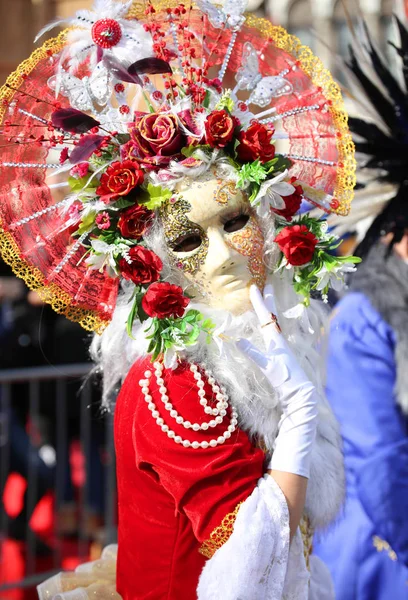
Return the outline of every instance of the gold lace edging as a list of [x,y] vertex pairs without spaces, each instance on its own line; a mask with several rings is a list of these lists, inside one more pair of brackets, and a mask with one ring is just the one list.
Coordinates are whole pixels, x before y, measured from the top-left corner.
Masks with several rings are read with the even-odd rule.
[[[321,88],[323,94],[329,104],[328,108],[332,117],[336,132],[336,143],[338,154],[338,160],[337,173],[334,196],[339,202],[339,207],[331,211],[344,216],[348,214],[353,197],[356,180],[356,171],[355,148],[348,126],[348,119],[339,85],[335,82],[329,70],[325,68],[321,60],[313,54],[310,48],[302,44],[298,38],[288,33],[283,27],[275,26],[269,21],[251,14],[246,14],[246,25],[255,29],[265,38],[270,38],[276,47],[288,53],[298,61],[304,73],[308,75],[316,87]],[[128,18],[144,19],[145,14],[145,4],[140,0],[135,0],[128,14]],[[179,4],[179,0],[151,0],[151,4],[158,10],[164,10]],[[197,5],[192,1],[192,7]]]
[[69,29],[64,29],[57,37],[47,40],[41,47],[37,49],[25,60],[21,63],[14,72],[9,75],[5,83],[0,89],[0,122],[2,122],[8,107],[7,102],[11,101],[16,93],[15,90],[9,88],[8,85],[18,89],[22,84],[25,76],[32,72],[41,60],[49,58],[51,52],[56,55],[65,45]]
[[298,38],[290,34],[282,27],[273,25],[265,19],[260,19],[249,13],[246,18],[246,24],[259,30],[264,37],[271,38],[277,47],[287,52],[298,61],[304,73],[308,75],[316,87],[321,88],[323,95],[329,103],[329,109],[336,131],[336,143],[338,155],[337,175],[334,196],[339,202],[339,207],[331,211],[344,216],[348,214],[354,194],[354,189],[356,182],[356,172],[355,147],[348,126],[348,119],[339,85],[335,82],[329,70],[325,68],[321,60],[315,56],[309,47],[302,45]]
[[[44,276],[39,270],[28,263],[21,257],[21,253],[12,235],[4,229],[3,225],[0,220],[0,252],[4,261],[11,267],[15,275],[23,280],[30,289],[36,291],[43,302],[50,304],[56,312],[79,324],[86,330],[101,333],[109,323],[108,319],[104,320],[92,310],[82,308],[74,304],[70,296],[54,283],[46,284]],[[67,28],[55,38],[48,40],[39,48],[34,51],[29,58],[22,62],[12,74],[7,78],[6,83],[0,89],[0,123],[4,118],[8,104],[16,94],[15,90],[9,88],[6,84],[18,89],[22,84],[25,76],[31,73],[40,61],[47,59],[50,55],[58,53],[65,46],[68,30]]]
[[242,504],[242,502],[237,505],[237,506],[233,512],[227,514],[223,519],[220,525],[213,530],[208,540],[204,541],[198,551],[207,558],[212,558],[216,551],[226,543],[232,534],[237,514]]
[[64,316],[70,320],[79,323],[85,330],[94,332],[101,334],[109,323],[109,321],[101,319],[95,312],[81,307],[74,304],[70,295],[54,283],[46,284],[44,277],[38,268],[32,266],[22,259],[20,255],[21,253],[11,234],[5,231],[0,223],[0,253],[3,259],[12,269],[15,275],[24,280],[28,288],[34,291],[38,294],[42,301],[50,305],[55,312]]

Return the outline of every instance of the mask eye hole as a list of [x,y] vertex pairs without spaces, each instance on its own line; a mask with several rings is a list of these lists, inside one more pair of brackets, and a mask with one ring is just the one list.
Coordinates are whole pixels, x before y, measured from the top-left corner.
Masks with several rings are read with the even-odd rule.
[[178,238],[175,242],[172,248],[173,252],[190,252],[200,247],[202,242],[201,237],[197,234],[190,234],[183,237]]
[[244,228],[248,222],[250,217],[248,216],[250,215],[242,214],[240,215],[227,221],[224,225],[224,230],[228,233],[232,233],[240,230]]

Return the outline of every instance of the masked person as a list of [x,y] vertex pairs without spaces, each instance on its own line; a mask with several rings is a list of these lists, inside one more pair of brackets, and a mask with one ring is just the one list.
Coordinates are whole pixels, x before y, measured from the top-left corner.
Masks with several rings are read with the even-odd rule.
[[[10,200],[2,214],[7,225],[4,238],[14,250],[9,262],[34,268],[39,290],[57,310],[102,335],[95,338],[92,351],[104,377],[104,403],[107,408],[121,385],[114,412],[119,508],[118,552],[108,547],[101,560],[45,582],[39,587],[40,598],[126,598],[229,599],[332,598],[331,581],[323,564],[311,554],[311,531],[326,526],[337,514],[343,498],[343,470],[337,427],[321,391],[321,360],[316,349],[322,320],[321,302],[310,298],[315,289],[326,299],[331,280],[339,282],[356,259],[332,257],[337,242],[321,219],[296,215],[304,197],[327,212],[347,213],[354,183],[354,155],[339,89],[319,62],[299,41],[266,21],[243,14],[244,5],[231,3],[219,8],[207,2],[189,5],[156,2],[145,6],[98,1],[94,11],[81,11],[68,23],[72,29],[51,41],[32,58],[30,75],[17,76],[5,95],[9,112],[17,110],[53,132],[24,147],[28,125],[21,133],[5,172],[11,188],[34,169],[42,185],[18,196],[25,208],[17,214]],[[54,171],[59,175],[58,190],[67,188],[64,197],[52,200]],[[43,92],[41,101],[34,93],[34,85]]]
[[[325,560],[333,576],[338,600],[401,600],[407,596],[408,572],[408,418],[407,372],[408,326],[408,233],[406,147],[407,96],[368,37],[363,62],[361,45],[351,57],[350,67],[359,83],[367,115],[376,115],[375,120],[351,119],[351,127],[356,136],[356,149],[362,153],[362,173],[378,180],[357,193],[354,207],[344,228],[359,229],[362,223],[371,222],[356,251],[364,260],[350,280],[350,291],[337,306],[332,320],[329,347],[327,382],[327,396],[339,420],[344,441],[347,488],[347,499],[343,516],[315,546],[317,554]],[[401,58],[404,76],[407,65],[408,33],[404,25],[398,22],[402,44],[395,49]]]

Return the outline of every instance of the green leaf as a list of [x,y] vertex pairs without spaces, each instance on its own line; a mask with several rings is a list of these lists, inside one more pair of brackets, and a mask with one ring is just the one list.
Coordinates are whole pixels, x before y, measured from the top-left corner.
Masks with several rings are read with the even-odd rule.
[[202,317],[201,313],[197,310],[195,309],[191,309],[184,315],[183,320],[189,323],[190,323],[194,322]]
[[95,223],[96,211],[89,211],[85,217],[83,218],[77,231],[77,234],[80,235],[87,232],[92,229]]
[[263,165],[268,174],[270,174],[282,171],[289,169],[292,164],[291,160],[279,154],[276,154],[273,160],[267,162]]
[[129,200],[128,200],[124,197],[125,198],[121,198],[113,203],[112,202],[112,207],[116,209],[123,209],[127,208],[136,204],[135,201]]
[[223,94],[218,102],[215,107],[215,110],[226,110],[227,112],[231,114],[234,108],[235,104],[231,97],[231,90],[227,89]]
[[147,349],[147,353],[152,353],[156,345],[156,340],[152,339],[149,344]]
[[164,202],[171,198],[173,194],[170,190],[162,188],[161,186],[155,186],[149,182],[147,189],[150,199],[146,202],[144,202],[144,206],[149,209],[152,210],[158,209]]
[[246,163],[242,165],[238,175],[237,187],[241,188],[246,187],[247,183],[253,182],[259,184],[267,178],[267,174],[266,170],[259,160],[258,158],[257,160],[251,163]]
[[122,145],[126,144],[131,139],[129,134],[123,133],[118,133],[115,135],[115,139],[118,140],[119,144]]
[[252,183],[250,187],[251,191],[251,193],[249,197],[249,202],[252,204],[255,200],[258,194],[260,189],[260,185],[255,183]]
[[215,327],[215,325],[212,321],[211,319],[207,319],[203,321],[202,326],[203,329],[211,329]]
[[145,312],[142,306],[142,301],[144,294],[144,292],[140,292],[136,297],[137,301],[137,315],[141,323],[145,322],[149,317]]
[[88,190],[93,191],[98,187],[99,183],[98,179],[95,176],[89,184],[89,180],[92,178],[92,173],[81,178],[77,178],[70,176],[68,179],[68,183],[70,187],[73,192],[79,192]]
[[209,90],[207,88],[203,102],[203,107],[208,108],[210,101],[210,99],[211,95]]
[[210,145],[206,144],[202,144],[200,145],[192,145],[185,147],[184,146],[181,150],[181,154],[187,158],[194,156],[194,153],[198,150],[200,150],[206,153],[208,153],[212,151],[212,149]]
[[128,316],[127,323],[127,328],[126,326],[127,333],[130,338],[134,339],[132,333],[133,324],[136,317],[138,306],[138,298],[139,294],[136,294],[136,295],[133,302],[131,310]]

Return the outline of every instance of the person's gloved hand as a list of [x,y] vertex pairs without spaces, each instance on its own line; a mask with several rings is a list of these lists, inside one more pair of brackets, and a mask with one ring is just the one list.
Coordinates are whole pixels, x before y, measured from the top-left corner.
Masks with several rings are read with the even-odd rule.
[[255,312],[259,320],[265,342],[266,352],[254,347],[248,340],[240,339],[237,344],[241,351],[256,363],[277,393],[283,414],[279,426],[279,430],[270,466],[272,470],[284,471],[308,477],[310,468],[310,455],[314,440],[317,422],[317,392],[301,368],[282,335],[277,322],[275,305],[272,286],[266,284],[263,297],[257,286],[251,286],[250,297]]

